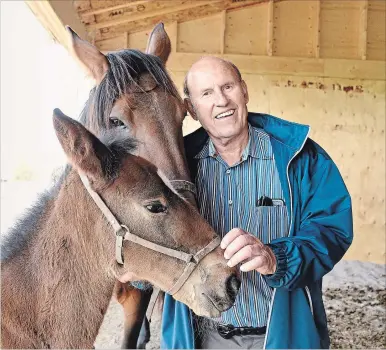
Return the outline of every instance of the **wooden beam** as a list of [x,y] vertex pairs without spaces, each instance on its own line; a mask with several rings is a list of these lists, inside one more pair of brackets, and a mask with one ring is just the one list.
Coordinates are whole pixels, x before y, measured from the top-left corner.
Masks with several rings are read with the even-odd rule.
[[227,13],[226,15],[226,10],[224,10],[221,12],[220,31],[220,53],[223,54],[224,54],[225,50],[225,39],[226,23],[226,19]]
[[274,17],[273,12],[274,14],[274,0],[270,0],[268,3],[267,32],[267,55],[272,57],[273,53],[273,34],[274,36],[273,30],[274,26],[273,25]]
[[166,25],[169,23],[175,22],[180,23],[189,20],[197,19],[215,15],[220,13],[224,8],[223,2],[218,2],[214,5],[206,5],[198,7],[193,11],[189,9],[160,16],[156,16],[132,22],[128,21],[121,25],[102,29],[97,31],[97,41],[104,40],[115,37],[126,31],[131,34],[134,33],[153,29],[155,24],[162,21]]
[[149,12],[143,11],[142,13],[138,13],[130,16],[128,21],[128,18],[123,18],[115,20],[100,22],[101,23],[92,24],[87,26],[88,29],[98,29],[115,26],[126,23],[129,21],[131,22],[141,20],[150,17],[160,16],[171,13],[185,10],[189,9],[189,10],[194,8],[206,5],[212,5],[218,3],[222,3],[222,0],[220,1],[198,1],[194,3],[183,4],[181,5]]
[[113,6],[103,7],[98,9],[94,9],[82,11],[77,12],[82,16],[91,15],[96,15],[104,13],[104,12],[115,11],[132,6],[136,6],[151,2],[148,0],[137,0],[139,1],[135,1],[127,2],[124,4]]
[[69,42],[69,36],[65,28],[65,25],[70,25],[73,30],[83,39],[89,40],[89,36],[84,25],[77,16],[72,6],[72,2],[70,1],[51,0],[39,1],[32,0],[30,1],[24,1],[42,24],[45,29],[51,33],[53,37],[57,39],[59,43],[68,48]]
[[320,56],[320,16],[321,0],[317,0],[313,2],[314,8],[314,23],[313,27],[314,31],[314,56],[317,58],[321,57]]
[[[377,80],[386,80],[386,67],[383,61],[372,61],[336,59],[295,58],[293,57],[281,57],[273,56],[273,57],[249,55],[241,55],[225,54],[223,55],[212,55],[214,56],[221,57],[231,61],[240,69],[241,73],[257,74],[262,75],[282,75],[312,77],[339,78],[352,79]],[[169,58],[168,63],[168,68],[173,72],[187,72],[193,63],[197,61],[202,55],[201,53],[177,53]]]
[[367,30],[368,24],[367,26],[368,12],[368,0],[361,0],[360,3],[359,25],[358,32],[359,32],[359,36],[358,49],[359,58],[363,60],[366,60],[367,56],[367,34],[368,28]]

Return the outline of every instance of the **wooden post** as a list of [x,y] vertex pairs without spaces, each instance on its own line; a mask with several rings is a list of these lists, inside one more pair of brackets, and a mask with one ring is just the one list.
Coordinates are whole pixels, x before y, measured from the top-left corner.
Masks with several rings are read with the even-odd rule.
[[320,56],[320,14],[321,0],[318,0],[314,1],[315,8],[314,13],[315,11],[314,30],[314,56],[317,58],[321,57]]
[[220,32],[220,53],[223,54],[225,53],[225,40],[226,22],[226,10],[223,10],[221,13]]
[[273,23],[274,19],[273,15],[274,11],[274,0],[269,0],[268,5],[268,12],[267,31],[267,52],[268,56],[272,56],[273,54]]
[[359,35],[358,50],[359,58],[363,60],[366,60],[367,56],[367,32],[368,4],[368,0],[361,0],[360,3],[359,27]]

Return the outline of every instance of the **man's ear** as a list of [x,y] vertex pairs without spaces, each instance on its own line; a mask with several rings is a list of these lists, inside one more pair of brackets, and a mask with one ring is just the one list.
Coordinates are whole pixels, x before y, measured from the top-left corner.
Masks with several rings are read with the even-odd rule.
[[242,80],[241,83],[242,88],[245,100],[245,104],[247,104],[249,102],[249,98],[248,89],[246,84],[244,80]]
[[198,120],[197,115],[193,106],[190,99],[185,97],[184,102],[185,107],[194,120]]
[[55,109],[53,113],[53,122],[56,134],[63,149],[66,154],[68,159],[72,166],[85,175],[93,181],[103,180],[105,176],[106,170],[112,168],[111,164],[113,159],[111,152],[107,146],[102,143],[99,139],[90,132],[80,123],[64,115],[59,109]]

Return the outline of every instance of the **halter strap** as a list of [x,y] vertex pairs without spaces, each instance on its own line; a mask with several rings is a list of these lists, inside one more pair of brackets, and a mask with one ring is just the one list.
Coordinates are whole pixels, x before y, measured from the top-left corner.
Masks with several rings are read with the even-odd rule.
[[[115,253],[116,261],[121,265],[124,263],[122,253],[123,241],[126,240],[135,243],[152,250],[163,254],[183,261],[187,263],[187,265],[181,275],[172,287],[167,293],[174,295],[184,284],[200,261],[208,254],[220,245],[220,238],[217,236],[206,246],[200,250],[194,255],[162,246],[142,238],[130,232],[129,228],[125,225],[120,224],[114,215],[103,201],[99,194],[91,188],[88,178],[84,175],[80,175],[81,180],[90,195],[96,204],[105,216],[114,229],[116,237],[116,246]],[[184,180],[174,180],[177,181],[186,181]]]

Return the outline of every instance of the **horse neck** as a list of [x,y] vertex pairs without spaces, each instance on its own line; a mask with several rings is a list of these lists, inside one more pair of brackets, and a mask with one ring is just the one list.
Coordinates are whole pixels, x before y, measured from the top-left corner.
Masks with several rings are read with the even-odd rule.
[[112,229],[108,227],[100,212],[83,186],[76,172],[70,172],[67,177],[50,212],[44,220],[45,224],[36,236],[35,242],[31,242],[29,271],[33,274],[32,278],[35,282],[35,299],[31,303],[36,303],[36,320],[47,333],[42,336],[50,347],[61,348],[69,348],[92,347],[112,295],[115,279],[108,271],[110,263],[114,257],[114,234],[107,235]]

